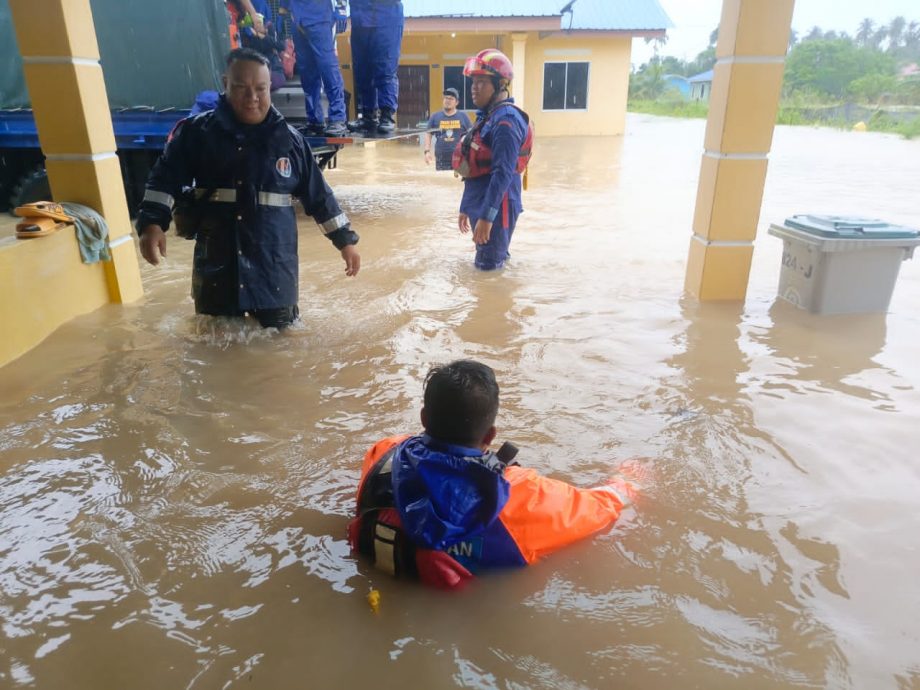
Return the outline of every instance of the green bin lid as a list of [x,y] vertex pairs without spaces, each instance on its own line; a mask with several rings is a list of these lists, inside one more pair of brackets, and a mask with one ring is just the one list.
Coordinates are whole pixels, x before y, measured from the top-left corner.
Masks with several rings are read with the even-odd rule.
[[916,238],[920,235],[920,230],[890,224],[877,219],[805,214],[792,216],[785,221],[785,226],[823,237],[839,239],[883,239]]

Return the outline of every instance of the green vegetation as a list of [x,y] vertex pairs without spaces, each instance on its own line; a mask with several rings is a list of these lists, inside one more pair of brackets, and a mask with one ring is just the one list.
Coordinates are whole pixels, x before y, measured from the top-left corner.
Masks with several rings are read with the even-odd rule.
[[[870,19],[863,20],[852,38],[844,32],[824,31],[815,26],[802,40],[792,31],[786,63],[782,98],[776,123],[794,125],[817,124],[847,128],[862,120],[870,131],[896,132],[908,138],[920,137],[920,29],[920,22],[897,17],[887,24],[878,26]],[[698,100],[687,100],[668,80],[672,75],[690,77],[714,68],[717,30],[711,33],[709,46],[692,61],[686,62],[671,56],[659,57],[658,52],[665,41],[656,42],[656,55],[630,76],[629,109],[636,112],[683,117],[706,117],[707,104]]]

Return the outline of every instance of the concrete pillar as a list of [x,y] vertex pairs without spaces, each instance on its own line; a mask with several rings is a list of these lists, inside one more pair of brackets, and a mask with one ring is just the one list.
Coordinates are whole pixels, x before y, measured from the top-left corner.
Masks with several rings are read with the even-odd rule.
[[784,62],[790,32],[794,0],[724,0],[719,30],[713,81],[685,284],[685,290],[702,301],[745,299],[773,132],[782,83]]
[[54,198],[83,204],[97,210],[106,220],[109,227],[112,258],[104,267],[111,302],[128,302],[139,298],[143,292],[122,179],[89,0],[9,0],[24,65],[24,72]]
[[512,33],[512,53],[511,58],[514,70],[514,79],[512,83],[512,96],[519,107],[526,110],[525,95],[526,42],[527,40],[527,33]]

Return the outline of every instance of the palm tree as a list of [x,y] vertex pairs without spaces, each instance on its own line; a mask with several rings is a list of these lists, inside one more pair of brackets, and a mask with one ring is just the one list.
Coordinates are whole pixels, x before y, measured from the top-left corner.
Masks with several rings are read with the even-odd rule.
[[903,16],[898,16],[892,19],[888,27],[889,51],[900,46],[903,35],[907,22]]
[[864,46],[868,45],[875,28],[875,24],[873,20],[869,18],[865,18],[859,25],[856,35],[856,40],[859,45]]
[[881,44],[886,40],[888,31],[887,27],[881,26],[874,32],[869,40],[869,46],[875,49],[880,49]]
[[920,46],[920,22],[916,21],[911,21],[908,25],[904,35],[904,45],[908,50],[912,51]]

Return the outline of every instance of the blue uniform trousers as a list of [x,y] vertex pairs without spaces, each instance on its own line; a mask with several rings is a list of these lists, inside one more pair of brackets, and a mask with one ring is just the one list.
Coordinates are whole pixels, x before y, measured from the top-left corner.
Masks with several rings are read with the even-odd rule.
[[[481,270],[495,270],[503,267],[506,261],[510,256],[509,248],[519,214],[513,209],[506,196],[494,221],[489,241],[483,245],[475,244],[476,250],[474,262],[475,267]],[[470,218],[471,227],[474,228],[478,219]]]
[[355,88],[361,103],[361,112],[366,116],[371,116],[377,108],[389,110],[395,112],[398,106],[399,83],[397,74],[404,23],[400,17],[399,21],[385,26],[369,27],[353,26],[351,40]]
[[333,122],[344,122],[346,118],[344,98],[344,85],[334,47],[333,25],[331,21],[307,25],[297,25],[293,32],[297,64],[305,97],[307,121],[312,124],[322,124],[326,121],[321,102],[321,85],[325,90],[329,105],[328,121]]

